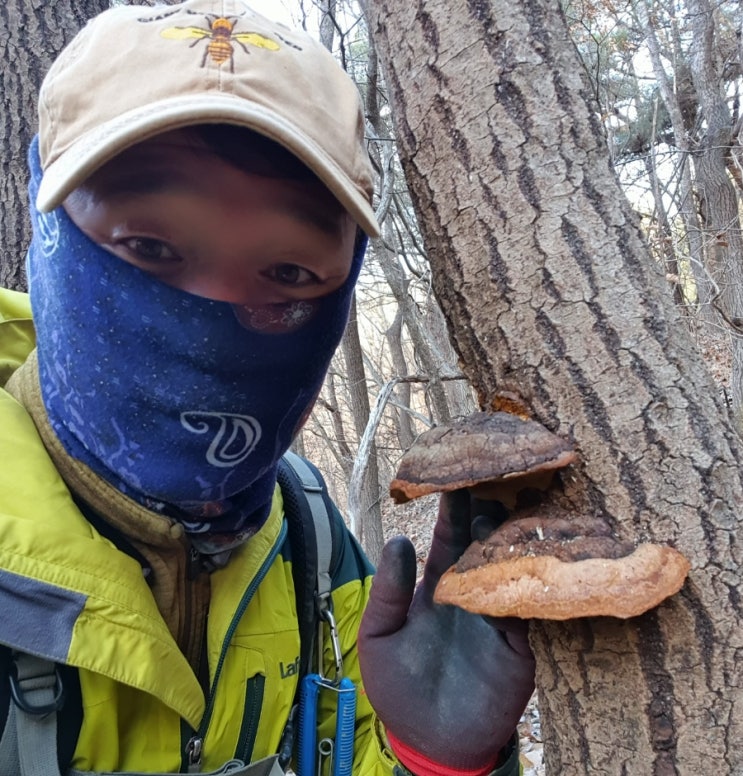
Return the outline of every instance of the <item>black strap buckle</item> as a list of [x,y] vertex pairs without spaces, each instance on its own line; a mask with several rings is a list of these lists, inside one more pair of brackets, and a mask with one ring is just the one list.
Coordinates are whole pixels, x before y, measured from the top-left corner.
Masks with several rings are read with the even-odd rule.
[[[14,660],[9,675],[9,681],[11,697],[18,708],[29,714],[41,717],[60,710],[63,706],[65,697],[65,690],[59,668],[56,664],[44,661],[45,665],[54,670],[46,670],[40,673],[36,672],[22,678],[18,676],[18,664]],[[30,693],[42,690],[50,690],[54,692],[52,700],[46,703],[36,704],[29,701],[27,695]]]

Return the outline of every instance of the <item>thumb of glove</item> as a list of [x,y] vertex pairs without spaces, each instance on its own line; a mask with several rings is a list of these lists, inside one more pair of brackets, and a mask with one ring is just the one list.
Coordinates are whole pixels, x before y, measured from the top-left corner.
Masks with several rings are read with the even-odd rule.
[[404,626],[407,618],[416,583],[416,560],[414,547],[408,539],[401,535],[390,540],[383,549],[376,573],[373,580],[369,598],[359,631],[359,642],[362,650],[365,642],[394,634]]

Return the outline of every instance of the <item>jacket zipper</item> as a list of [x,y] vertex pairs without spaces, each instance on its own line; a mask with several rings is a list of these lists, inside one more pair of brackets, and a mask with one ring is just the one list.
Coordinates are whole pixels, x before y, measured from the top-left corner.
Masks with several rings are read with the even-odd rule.
[[184,765],[189,773],[199,773],[205,735],[209,725],[213,711],[217,687],[226,656],[227,650],[239,622],[245,612],[257,589],[270,568],[286,538],[287,532],[287,523],[283,520],[279,535],[275,543],[242,597],[233,617],[224,639],[213,682],[210,689],[205,711],[198,729],[188,740],[184,749],[185,760]]
[[257,675],[248,680],[246,687],[246,699],[242,724],[235,754],[245,763],[249,763],[253,754],[265,689],[265,675]]

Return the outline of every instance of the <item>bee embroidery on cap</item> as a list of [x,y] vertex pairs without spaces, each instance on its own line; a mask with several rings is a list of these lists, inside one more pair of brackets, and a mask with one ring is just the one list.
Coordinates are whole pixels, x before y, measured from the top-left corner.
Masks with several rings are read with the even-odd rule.
[[210,27],[204,28],[191,26],[187,27],[171,27],[161,31],[161,36],[167,39],[184,40],[182,39],[196,38],[190,47],[195,46],[199,41],[209,39],[200,65],[204,67],[209,56],[215,64],[219,65],[228,60],[230,64],[230,71],[234,73],[234,49],[233,42],[239,44],[246,53],[250,53],[246,44],[272,51],[280,50],[280,44],[270,38],[256,32],[233,32],[238,20],[236,17],[229,18],[209,15],[205,17]]

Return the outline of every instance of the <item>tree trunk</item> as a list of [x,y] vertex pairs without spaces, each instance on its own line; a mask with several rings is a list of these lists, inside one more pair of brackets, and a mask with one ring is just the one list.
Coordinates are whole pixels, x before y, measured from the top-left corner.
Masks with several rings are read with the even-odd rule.
[[657,224],[657,256],[660,261],[673,290],[673,297],[676,304],[686,310],[688,303],[684,291],[684,286],[680,274],[680,268],[673,237],[673,232],[667,211],[655,160],[655,146],[651,146],[649,155],[645,159],[645,170],[651,185],[651,190],[655,207],[654,220]]
[[[411,403],[411,383],[400,383],[396,389],[397,408],[395,412],[396,421],[395,425],[398,441],[401,451],[405,451],[414,443],[416,435],[410,413]],[[398,307],[394,320],[385,333],[385,337],[390,351],[395,375],[404,376],[408,373],[407,362],[402,345],[402,337],[403,319],[402,310]]]
[[449,411],[449,418],[460,417],[467,415],[475,411],[476,407],[475,397],[469,382],[464,379],[448,379],[462,373],[457,364],[457,355],[451,344],[446,319],[433,293],[427,295],[423,320],[429,336],[429,343],[439,365],[438,373],[443,379],[443,389]]
[[[650,59],[661,99],[670,117],[675,145],[679,153],[678,168],[679,191],[678,196],[678,207],[689,248],[689,257],[697,293],[698,315],[704,320],[717,322],[718,318],[711,305],[713,290],[704,257],[704,246],[699,218],[694,199],[691,166],[689,160],[692,148],[690,137],[691,132],[688,119],[691,112],[687,104],[685,120],[679,97],[664,68],[661,43],[658,38],[656,26],[660,21],[653,12],[651,0],[639,0],[636,6],[648,49]],[[674,50],[679,60],[683,60],[680,48]]]
[[713,10],[707,0],[686,0],[693,34],[691,71],[701,110],[701,121],[707,128],[700,148],[694,156],[698,191],[708,269],[719,290],[714,302],[717,310],[735,333],[731,340],[733,361],[730,379],[733,411],[738,431],[743,431],[743,249],[738,197],[727,168],[727,159],[731,151],[733,122],[722,88],[723,80],[713,63],[714,33]]
[[739,440],[684,326],[613,173],[598,116],[581,80],[581,69],[556,0],[369,0],[368,17],[387,80],[403,165],[416,206],[433,272],[436,293],[452,330],[453,342],[485,408],[501,390],[519,393],[537,419],[562,436],[573,438],[581,459],[562,484],[576,512],[600,513],[624,534],[639,540],[673,544],[691,560],[692,572],[681,593],[648,614],[626,621],[603,618],[531,624],[548,774],[743,774],[743,679],[740,581],[741,541],[736,533],[743,496]]
[[[376,446],[373,441],[369,446],[369,456],[360,494],[349,493],[349,508],[354,504],[354,511],[358,510],[358,514],[353,516],[352,522],[359,527],[358,538],[373,564],[379,560],[384,541],[381,514],[378,462]],[[370,416],[370,404],[358,327],[356,303],[354,296],[348,324],[341,344],[346,366],[346,376],[348,381],[349,401],[358,440],[361,440]]]
[[30,222],[27,211],[27,190],[28,178],[26,157],[29,144],[37,128],[37,95],[43,76],[59,52],[88,19],[108,6],[107,0],[50,0],[46,2],[27,0],[7,0],[0,4],[0,99],[2,106],[0,122],[2,154],[0,160],[0,286],[18,289],[25,288],[24,256],[30,239]]
[[415,358],[422,372],[430,381],[426,389],[426,393],[431,415],[437,423],[449,422],[451,416],[447,395],[441,377],[442,359],[437,358],[430,334],[425,327],[421,316],[408,292],[408,282],[402,269],[383,239],[374,241],[374,251],[387,282],[400,310],[414,349]]
[[[334,365],[340,354],[336,354],[326,375],[322,394],[318,402],[323,408],[329,417],[331,422],[332,434],[328,433],[328,429],[323,419],[317,417],[317,411],[313,412],[312,419],[313,429],[323,442],[324,451],[330,453],[335,459],[342,472],[343,486],[343,499],[337,497],[338,502],[346,498],[346,486],[353,470],[354,456],[348,438],[342,410],[337,396],[336,383],[339,377]],[[323,462],[322,458],[318,458],[318,466]],[[310,450],[310,456],[317,454]]]
[[[358,539],[373,562],[378,561],[383,544],[383,534],[381,514],[377,445],[372,440],[368,448],[369,459],[364,468],[364,475],[360,483],[360,492],[352,491],[349,479],[348,506],[350,523],[358,528]],[[370,413],[370,408],[363,357],[357,322],[356,301],[354,297],[349,321],[341,345],[346,364],[350,405],[358,440],[362,438]],[[333,50],[336,28],[336,0],[320,0],[318,7],[321,13],[320,30],[320,41],[329,51]]]

